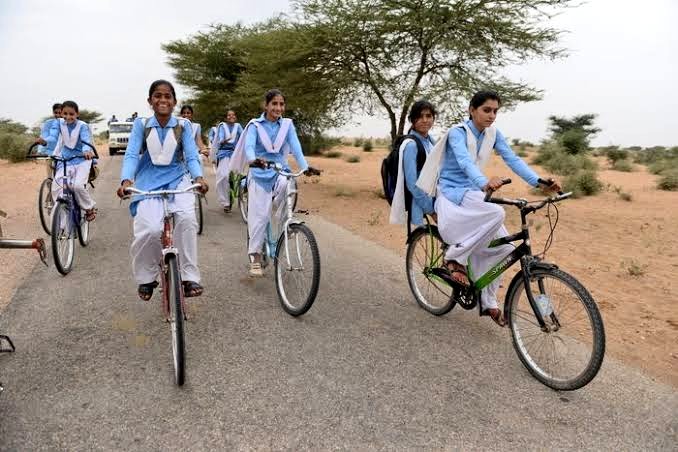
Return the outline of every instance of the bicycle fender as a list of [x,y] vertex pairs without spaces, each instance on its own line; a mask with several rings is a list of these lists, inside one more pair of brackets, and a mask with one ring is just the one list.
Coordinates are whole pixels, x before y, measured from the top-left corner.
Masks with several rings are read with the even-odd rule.
[[422,230],[426,233],[430,230],[433,235],[438,236],[439,236],[439,232],[437,227],[438,226],[430,224],[432,225],[423,225],[419,226],[413,230],[406,240],[406,244],[410,245],[411,239],[415,234],[417,231]]
[[[522,281],[523,277],[523,271],[519,271],[519,272],[515,274],[510,283],[506,292],[504,304],[504,313],[510,307],[509,303],[516,286]],[[558,266],[550,263],[533,260],[528,265],[528,274],[532,271],[537,269],[548,270],[558,269]]]

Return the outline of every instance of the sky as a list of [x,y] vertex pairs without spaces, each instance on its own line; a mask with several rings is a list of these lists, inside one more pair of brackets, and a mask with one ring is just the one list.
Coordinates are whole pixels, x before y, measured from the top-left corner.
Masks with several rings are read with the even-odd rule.
[[[114,113],[121,118],[137,110],[142,117],[151,113],[146,101],[149,83],[158,78],[174,79],[160,45],[206,29],[210,23],[254,23],[281,12],[290,12],[290,1],[284,0],[0,0],[0,117],[13,119],[32,126],[49,113],[52,103],[68,99],[76,100],[81,107],[98,111],[109,117]],[[500,112],[496,123],[506,136],[537,142],[549,134],[547,117],[597,113],[597,124],[602,130],[592,142],[599,146],[614,144],[626,146],[678,145],[678,122],[674,111],[678,104],[678,0],[590,0],[577,8],[567,10],[554,19],[551,25],[565,31],[560,44],[570,52],[568,57],[554,61],[534,61],[503,71],[511,79],[525,81],[544,91],[542,100],[520,105],[512,111]],[[357,116],[342,128],[330,132],[341,135],[385,137],[390,129],[386,117]],[[178,99],[187,98],[190,92],[176,84]],[[446,128],[453,124],[437,124]]]

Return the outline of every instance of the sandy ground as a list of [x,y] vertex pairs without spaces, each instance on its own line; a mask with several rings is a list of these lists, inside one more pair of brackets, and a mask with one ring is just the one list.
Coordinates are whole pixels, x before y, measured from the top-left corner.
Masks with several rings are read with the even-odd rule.
[[[670,289],[678,267],[678,193],[655,190],[655,177],[639,167],[637,172],[627,173],[604,170],[600,173],[602,179],[613,186],[620,186],[634,198],[631,202],[624,201],[612,190],[595,197],[567,201],[561,204],[561,214],[553,245],[547,257],[575,276],[591,291],[601,310],[606,328],[608,353],[674,386],[678,386],[678,296]],[[321,157],[309,158],[311,164],[324,170],[322,177],[302,178],[300,205],[362,236],[405,255],[405,228],[388,224],[388,203],[379,197],[380,187],[379,166],[386,153],[382,148],[368,154],[352,147],[341,147],[343,157],[336,159]],[[9,214],[2,222],[5,236],[20,238],[44,237],[37,215],[37,190],[45,174],[43,165],[30,162],[16,164],[0,161],[0,208]],[[0,288],[0,309],[9,302],[15,289],[39,260],[35,252],[24,250],[3,250],[0,254],[1,281]],[[544,214],[533,216],[533,249],[540,250],[548,232]],[[507,195],[527,196],[526,184],[517,181],[504,189]],[[497,158],[489,166],[488,175],[509,176],[508,172]],[[508,210],[508,230],[514,230],[520,221],[516,213]],[[102,166],[106,166],[108,159],[106,148],[101,146]],[[345,160],[350,155],[360,156],[360,163],[350,163]],[[113,195],[101,193],[94,197]]]
[[[599,196],[566,201],[560,204],[560,220],[555,233],[555,240],[547,255],[548,259],[575,276],[589,289],[601,310],[606,330],[608,353],[674,386],[678,386],[678,296],[671,290],[678,267],[678,193],[655,190],[655,177],[640,165],[634,173],[609,171],[604,160],[600,159],[600,178],[611,187]],[[387,150],[377,149],[370,154],[354,147],[341,147],[342,158],[313,157],[309,159],[312,165],[325,170],[321,177],[302,180],[299,208],[306,208],[362,236],[392,249],[405,256],[405,228],[388,224],[389,205],[379,197],[381,182],[378,170]],[[549,228],[543,212],[532,216],[533,250],[541,252]],[[513,175],[514,183],[503,190],[506,195],[535,199],[523,182]],[[512,174],[496,156],[489,165],[487,174],[505,177]],[[516,232],[520,220],[516,210],[507,211],[507,227],[512,232]],[[632,202],[621,200],[613,187],[620,187],[632,196]],[[352,155],[360,156],[360,163],[350,163],[345,160]],[[540,174],[547,173],[536,167]]]

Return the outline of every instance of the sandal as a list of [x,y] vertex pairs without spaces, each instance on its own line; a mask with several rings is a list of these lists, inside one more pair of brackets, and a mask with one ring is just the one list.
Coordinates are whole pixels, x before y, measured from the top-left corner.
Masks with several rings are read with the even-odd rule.
[[445,262],[444,266],[448,273],[451,280],[455,283],[465,288],[469,288],[470,284],[465,266],[453,260]]
[[503,328],[506,324],[506,321],[501,310],[497,308],[490,308],[482,311],[481,315],[488,316],[498,325]]
[[89,222],[93,221],[96,218],[97,210],[94,208],[90,209],[87,209],[85,212],[85,220]]
[[190,281],[184,281],[183,284],[184,295],[186,298],[195,297],[202,295],[204,289],[201,285],[196,282]]
[[147,301],[151,299],[154,289],[160,284],[156,281],[151,283],[141,284],[138,287],[138,295],[142,300]]

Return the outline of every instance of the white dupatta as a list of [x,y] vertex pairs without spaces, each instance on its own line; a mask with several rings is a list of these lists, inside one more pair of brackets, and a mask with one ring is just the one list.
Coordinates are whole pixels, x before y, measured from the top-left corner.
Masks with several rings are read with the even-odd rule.
[[168,131],[163,142],[161,144],[159,135],[155,127],[151,127],[151,131],[146,139],[146,147],[153,164],[157,166],[167,166],[171,164],[176,150],[178,146],[173,129]]
[[286,140],[288,132],[292,124],[292,120],[284,117],[279,130],[273,143],[265,130],[258,121],[252,120],[247,124],[237,143],[229,164],[229,171],[239,174],[247,174],[248,162],[245,150],[246,138],[249,127],[256,127],[260,142],[267,152],[272,153],[288,152],[288,147]]
[[406,138],[401,144],[399,150],[398,172],[395,191],[391,206],[390,215],[389,220],[391,224],[405,224],[407,220],[407,214],[405,200],[405,178],[403,164],[403,155],[406,147],[409,142],[414,141],[410,138]]
[[64,119],[59,119],[59,126],[60,132],[54,151],[54,156],[60,156],[64,147],[71,149],[75,148],[80,138],[80,132],[82,127],[85,123],[83,121],[77,120],[76,124],[73,130],[70,132]]
[[488,162],[495,144],[496,138],[496,128],[492,126],[485,129],[485,136],[482,142],[479,150],[475,136],[468,125],[464,122],[459,124],[450,128],[446,134],[438,141],[428,157],[417,181],[416,185],[430,196],[436,196],[437,188],[442,162],[450,132],[455,128],[461,127],[465,130],[466,134],[467,149],[474,163],[482,170]]

